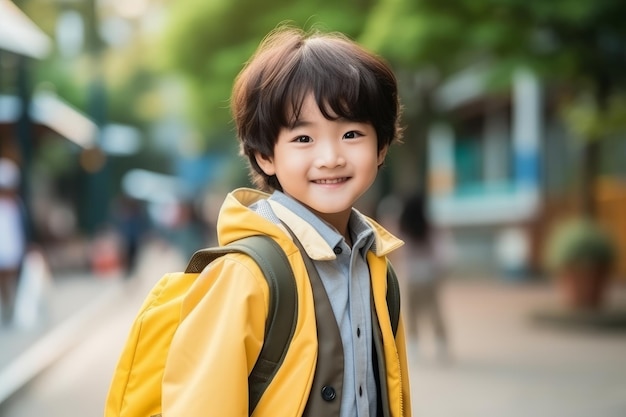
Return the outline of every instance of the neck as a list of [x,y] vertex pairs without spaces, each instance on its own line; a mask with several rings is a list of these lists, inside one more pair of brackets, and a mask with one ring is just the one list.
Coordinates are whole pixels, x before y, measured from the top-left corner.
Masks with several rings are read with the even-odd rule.
[[350,212],[345,213],[336,213],[330,214],[316,213],[319,217],[335,229],[338,233],[342,235],[349,246],[352,247],[352,242],[349,229],[349,224]]

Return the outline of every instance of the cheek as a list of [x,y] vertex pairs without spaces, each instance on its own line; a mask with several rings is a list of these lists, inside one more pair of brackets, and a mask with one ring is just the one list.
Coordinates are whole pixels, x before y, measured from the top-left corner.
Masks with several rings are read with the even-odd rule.
[[275,153],[275,161],[280,161],[274,165],[277,175],[289,176],[290,175],[301,174],[306,171],[308,163],[306,159],[306,155],[290,153],[286,154]]
[[384,159],[384,153],[378,152],[376,146],[369,146],[360,149],[355,157],[362,165],[375,166],[377,167]]

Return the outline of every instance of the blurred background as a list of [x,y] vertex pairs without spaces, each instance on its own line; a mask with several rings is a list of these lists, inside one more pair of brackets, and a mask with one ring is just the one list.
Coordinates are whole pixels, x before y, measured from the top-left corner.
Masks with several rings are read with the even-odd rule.
[[[415,416],[527,416],[626,416],[626,103],[626,3],[618,0],[544,2],[539,0],[348,0],[344,1],[228,0],[0,0],[0,257],[20,257],[19,265],[0,264],[3,322],[0,332],[0,416],[101,416],[110,376],[133,318],[149,288],[164,272],[181,269],[195,249],[214,244],[216,214],[227,191],[249,185],[246,165],[239,155],[229,112],[229,96],[234,78],[266,33],[285,20],[304,28],[341,31],[387,59],[397,75],[403,104],[404,143],[393,147],[375,185],[357,206],[411,243],[401,218],[421,219],[422,238],[394,256],[406,293],[429,294],[404,297],[405,313],[416,318],[409,342]],[[416,278],[415,248],[440,260],[437,277]],[[404,204],[419,195],[419,207]]]

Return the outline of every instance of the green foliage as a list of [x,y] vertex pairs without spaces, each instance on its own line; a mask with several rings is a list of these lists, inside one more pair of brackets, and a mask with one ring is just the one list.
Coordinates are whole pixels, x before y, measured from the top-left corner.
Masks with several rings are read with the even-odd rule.
[[604,266],[610,268],[616,260],[616,249],[615,244],[608,233],[594,221],[580,218],[575,218],[557,225],[548,239],[546,247],[545,258],[546,266],[551,270],[557,271],[563,268],[574,267],[583,267]]
[[400,65],[418,68],[431,64],[446,72],[457,71],[467,65],[468,61],[482,59],[501,60],[521,59],[547,77],[564,81],[575,80],[593,81],[599,72],[624,81],[626,64],[622,58],[626,28],[622,18],[626,13],[626,2],[611,0],[588,2],[569,0],[555,2],[530,0],[382,0],[369,20],[363,41]]
[[615,137],[626,130],[626,96],[622,94],[616,94],[607,99],[606,109],[600,109],[597,102],[589,94],[585,94],[578,97],[577,100],[567,103],[562,112],[563,116],[571,130],[577,137],[584,141],[591,141],[600,140],[604,138]]
[[46,174],[49,178],[56,178],[69,173],[76,167],[77,161],[78,147],[71,142],[59,140],[52,135],[43,140],[37,149],[37,156],[35,160],[37,164]]
[[[377,51],[384,56],[397,67],[416,69],[425,65],[435,65],[442,68],[448,64],[442,59],[444,51],[459,51],[461,39],[453,35],[460,32],[464,24],[458,15],[436,12],[424,14],[423,4],[419,2],[400,0],[382,0],[370,15],[363,35],[359,40],[366,46]],[[453,57],[448,54],[448,59]]]
[[54,57],[40,62],[34,67],[33,80],[33,85],[37,88],[42,88],[54,91],[56,95],[60,97],[74,107],[80,109],[85,109],[87,105],[87,97],[85,93],[86,85],[86,80],[81,80],[75,73],[74,69],[65,61],[59,58]]

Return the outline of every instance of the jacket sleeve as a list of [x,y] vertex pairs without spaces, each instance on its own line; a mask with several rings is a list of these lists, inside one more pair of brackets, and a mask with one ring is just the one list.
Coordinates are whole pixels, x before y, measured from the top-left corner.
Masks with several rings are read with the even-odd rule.
[[268,308],[268,286],[257,265],[245,255],[229,255],[219,259],[201,273],[184,300],[181,311],[181,320],[172,342],[166,363],[162,388],[162,413],[164,417],[248,417],[248,376],[257,358],[263,343],[265,324]]

